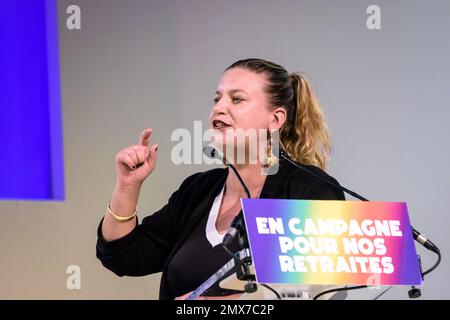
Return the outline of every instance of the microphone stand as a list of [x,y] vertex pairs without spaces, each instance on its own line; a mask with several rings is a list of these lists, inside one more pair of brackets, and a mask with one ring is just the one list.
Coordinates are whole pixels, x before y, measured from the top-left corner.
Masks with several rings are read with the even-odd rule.
[[[236,275],[239,280],[247,281],[244,287],[246,293],[253,293],[257,291],[256,276],[250,272],[250,267],[252,264],[252,259],[250,253],[248,240],[246,232],[245,223],[241,211],[232,222],[230,230],[224,237],[222,245],[225,250],[234,260],[236,271]],[[222,161],[224,165],[232,169],[232,170],[238,179],[248,198],[251,198],[251,195],[241,176],[233,165],[217,153],[216,149],[206,146],[203,151],[209,158],[216,158]],[[236,235],[238,238],[239,248],[239,252],[245,252],[245,254],[235,255],[228,248],[228,246]]]

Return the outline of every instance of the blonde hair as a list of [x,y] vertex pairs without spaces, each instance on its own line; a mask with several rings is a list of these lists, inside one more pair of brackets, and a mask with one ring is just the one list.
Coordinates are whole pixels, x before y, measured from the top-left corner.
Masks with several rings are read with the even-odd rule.
[[325,171],[331,149],[331,138],[321,108],[313,91],[308,81],[303,76],[298,73],[288,73],[285,68],[272,62],[261,59],[253,59],[238,60],[225,70],[240,67],[258,73],[262,73],[266,75],[268,84],[265,90],[269,97],[272,108],[284,107],[287,112],[287,118],[285,123],[280,131],[280,139],[282,147],[292,159],[298,162],[309,165],[314,165]]
[[316,97],[308,81],[301,74],[293,73],[288,76],[294,89],[295,99],[295,109],[292,117],[281,130],[280,137],[282,145],[287,153],[295,160],[302,163],[314,165],[325,170],[331,150],[331,139],[324,117],[323,113]]

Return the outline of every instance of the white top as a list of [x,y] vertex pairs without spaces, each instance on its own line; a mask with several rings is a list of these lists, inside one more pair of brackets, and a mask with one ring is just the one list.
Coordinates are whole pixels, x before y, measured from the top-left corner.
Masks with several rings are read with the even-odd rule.
[[220,192],[216,197],[211,208],[206,226],[206,237],[212,246],[214,247],[222,243],[225,234],[220,234],[216,227],[216,222],[219,211],[223,196],[225,185]]

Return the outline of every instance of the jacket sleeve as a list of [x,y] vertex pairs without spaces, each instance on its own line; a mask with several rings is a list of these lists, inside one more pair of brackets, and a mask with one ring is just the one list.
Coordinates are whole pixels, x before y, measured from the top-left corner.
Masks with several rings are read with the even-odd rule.
[[103,218],[101,221],[97,231],[98,238],[96,248],[96,255],[103,265],[105,267],[119,276],[142,276],[162,271],[168,256],[174,244],[174,239],[176,239],[174,222],[178,221],[176,217],[182,203],[183,194],[186,187],[196,174],[187,178],[182,184],[178,190],[171,195],[167,204],[163,206],[160,210],[151,215],[146,217],[128,234],[121,238],[111,241],[106,241],[101,233],[102,228]]
[[[346,200],[343,191],[319,179],[317,179],[307,186],[301,197],[302,199],[313,200]],[[338,181],[331,176],[327,175],[325,178],[337,185],[339,185]]]

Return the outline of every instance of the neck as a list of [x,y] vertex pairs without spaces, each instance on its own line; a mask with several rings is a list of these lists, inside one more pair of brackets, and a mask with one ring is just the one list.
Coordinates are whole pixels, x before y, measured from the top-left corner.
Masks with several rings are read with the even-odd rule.
[[[261,164],[254,164],[252,165],[236,165],[234,166],[238,172],[248,189],[252,197],[258,196],[264,184],[267,175],[261,174]],[[247,197],[246,193],[233,170],[230,170],[228,177],[226,181],[226,191],[229,196]]]

